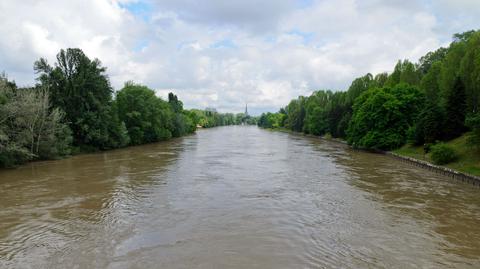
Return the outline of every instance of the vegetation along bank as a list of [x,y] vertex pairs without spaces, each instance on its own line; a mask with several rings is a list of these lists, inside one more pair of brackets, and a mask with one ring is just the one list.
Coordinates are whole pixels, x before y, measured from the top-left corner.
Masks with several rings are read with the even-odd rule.
[[449,46],[427,53],[416,63],[404,60],[397,63],[392,73],[367,74],[354,80],[347,91],[338,91],[320,90],[307,97],[301,96],[291,101],[286,107],[282,108],[276,113],[263,113],[258,121],[258,126],[266,128],[282,128],[307,134],[344,139],[355,148],[391,151],[401,155],[431,162],[474,175],[480,175],[480,114],[479,110],[480,98],[480,31],[470,31],[453,35],[453,40]]
[[20,88],[4,74],[0,76],[0,167],[11,167],[28,161],[58,158],[76,153],[111,149],[160,141],[189,134],[195,132],[197,126],[209,127],[255,122],[243,114],[219,113],[212,109],[204,110],[193,109],[187,110],[183,108],[183,103],[171,92],[167,100],[157,97],[154,91],[146,86],[129,81],[119,91],[114,92],[105,69],[98,59],[91,60],[79,49],[60,50],[52,67],[43,57],[34,63],[34,71],[38,76],[36,85],[32,87]]

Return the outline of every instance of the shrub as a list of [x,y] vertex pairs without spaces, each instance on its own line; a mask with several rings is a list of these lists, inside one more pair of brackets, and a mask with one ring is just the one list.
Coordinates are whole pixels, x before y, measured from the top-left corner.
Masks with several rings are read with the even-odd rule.
[[434,163],[440,165],[449,163],[453,161],[457,158],[457,156],[454,150],[449,146],[443,143],[438,143],[440,144],[433,145],[431,148],[431,158]]

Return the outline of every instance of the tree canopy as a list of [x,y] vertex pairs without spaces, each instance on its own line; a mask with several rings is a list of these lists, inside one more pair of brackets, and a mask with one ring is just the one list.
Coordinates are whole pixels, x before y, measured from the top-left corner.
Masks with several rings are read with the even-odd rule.
[[[413,63],[408,60],[399,60],[390,74],[384,73],[373,75],[369,73],[353,80],[346,92],[340,91],[335,92],[327,90],[314,91],[311,96],[294,99],[281,112],[263,114],[258,123],[260,127],[275,128],[285,128],[295,131],[318,135],[329,135],[346,139],[352,146],[379,149],[394,149],[410,141],[416,144],[431,143],[455,138],[469,130],[473,130],[471,141],[480,141],[479,131],[480,73],[480,31],[468,31],[454,35],[450,46],[430,52],[420,58],[418,63]],[[282,116],[286,119],[278,121]]]

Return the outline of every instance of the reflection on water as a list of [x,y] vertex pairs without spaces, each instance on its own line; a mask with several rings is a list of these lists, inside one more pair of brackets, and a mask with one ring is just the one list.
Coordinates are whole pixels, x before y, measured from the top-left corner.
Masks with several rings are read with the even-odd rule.
[[196,135],[166,142],[95,154],[83,155],[64,160],[33,163],[14,170],[0,170],[0,268],[345,268],[480,268],[480,189],[402,163],[388,157],[350,150],[344,146],[316,139],[262,130],[255,127],[226,127],[199,131]]

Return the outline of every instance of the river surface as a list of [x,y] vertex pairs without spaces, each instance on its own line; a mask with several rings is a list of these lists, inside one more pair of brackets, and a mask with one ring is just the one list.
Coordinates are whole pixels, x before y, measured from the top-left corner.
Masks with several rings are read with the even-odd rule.
[[249,127],[238,126],[201,130],[194,135],[165,142],[94,154],[81,155],[62,160],[32,163],[13,170],[0,170],[0,268],[480,268],[480,189],[400,162],[390,157],[351,150],[343,145],[311,138]]

